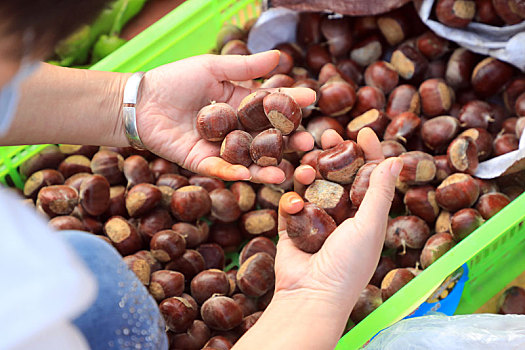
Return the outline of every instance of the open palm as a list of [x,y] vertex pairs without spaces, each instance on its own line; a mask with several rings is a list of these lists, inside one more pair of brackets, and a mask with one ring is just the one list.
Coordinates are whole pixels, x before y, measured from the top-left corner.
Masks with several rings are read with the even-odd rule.
[[[253,165],[248,169],[240,165],[233,165],[219,158],[220,144],[201,139],[195,127],[195,119],[199,110],[213,101],[228,103],[236,109],[241,100],[254,90],[233,83],[237,81],[245,81],[265,75],[275,67],[279,60],[279,54],[276,50],[248,56],[226,56],[204,55],[190,58],[162,66],[146,73],[137,106],[137,123],[140,136],[143,142],[149,150],[190,170],[201,174],[218,177],[227,180],[251,180],[255,182],[280,183],[284,180],[284,173],[278,167],[269,167],[263,168]],[[294,150],[307,151],[313,147],[313,139],[309,133],[298,132],[290,136],[287,142]],[[308,89],[287,89],[288,93],[294,97],[301,106],[307,106],[315,101],[315,93]]]

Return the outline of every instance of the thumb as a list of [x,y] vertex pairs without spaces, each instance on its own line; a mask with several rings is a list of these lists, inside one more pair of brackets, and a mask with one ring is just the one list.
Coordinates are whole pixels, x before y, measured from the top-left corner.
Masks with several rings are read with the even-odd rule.
[[220,81],[243,81],[258,78],[268,73],[277,66],[279,62],[280,52],[277,50],[272,50],[251,55],[205,55],[209,60],[209,64],[210,72]]

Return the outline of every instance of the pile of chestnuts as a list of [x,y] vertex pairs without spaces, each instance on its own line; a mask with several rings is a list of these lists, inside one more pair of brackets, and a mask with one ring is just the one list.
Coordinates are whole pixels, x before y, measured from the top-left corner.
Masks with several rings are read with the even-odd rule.
[[[293,189],[293,169],[304,163],[316,168],[318,178],[300,193],[307,203],[301,212],[286,217],[289,236],[298,248],[315,254],[339,223],[354,216],[364,198],[375,163],[368,163],[356,141],[359,131],[368,126],[378,135],[385,158],[399,156],[405,162],[398,180],[386,234],[385,249],[369,285],[363,290],[350,318],[349,325],[358,323],[406,284],[525,190],[525,170],[489,181],[474,177],[479,162],[516,150],[525,125],[525,76],[507,63],[470,52],[427,30],[411,5],[379,16],[337,17],[316,13],[300,13],[297,29],[297,43],[281,43],[275,47],[282,52],[278,66],[261,80],[246,82],[255,91],[241,102],[237,110],[224,103],[213,103],[197,113],[196,130],[206,141],[221,142],[221,157],[231,163],[244,165],[279,166],[287,176],[280,185],[264,185],[241,182],[230,183],[194,174],[148,152],[122,148],[65,145],[49,146],[18,169],[27,179],[23,192],[27,202],[50,219],[50,225],[57,229],[80,229],[94,233],[115,247],[157,301],[166,321],[172,349],[229,348],[255,322],[272,298],[274,280],[274,263],[279,201],[282,194]],[[226,24],[218,34],[216,54],[250,54],[245,42],[253,20],[241,28]],[[317,146],[309,152],[295,152],[284,146],[286,135],[305,130],[311,133]],[[309,87],[317,92],[317,100],[313,106],[302,108],[278,87]],[[321,149],[321,134],[331,128],[346,140],[331,149]],[[229,253],[239,253],[239,266],[226,271]]]
[[437,0],[435,3],[435,17],[442,23],[450,27],[463,28],[472,22],[477,22],[493,26],[513,25],[522,22],[525,18],[525,3],[520,0]]

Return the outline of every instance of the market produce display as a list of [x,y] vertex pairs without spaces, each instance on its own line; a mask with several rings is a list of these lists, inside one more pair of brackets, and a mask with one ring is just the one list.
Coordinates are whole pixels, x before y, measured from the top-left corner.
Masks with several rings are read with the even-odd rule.
[[[124,148],[64,145],[49,147],[20,166],[20,173],[27,178],[23,192],[27,202],[50,219],[50,225],[58,230],[75,229],[90,231],[114,246],[157,301],[167,324],[172,349],[228,348],[255,323],[269,303],[273,294],[277,228],[277,208],[282,193],[293,190],[293,171],[300,164],[312,165],[317,171],[317,179],[301,193],[307,203],[301,212],[286,217],[289,236],[298,248],[314,254],[340,222],[353,216],[361,204],[376,163],[367,163],[361,148],[356,142],[359,131],[368,126],[379,136],[385,157],[400,156],[404,161],[391,211],[383,254],[371,282],[363,291],[351,315],[349,327],[359,322],[420,273],[525,190],[525,171],[492,180],[481,180],[473,176],[480,161],[518,149],[518,140],[525,125],[525,78],[507,63],[467,51],[425,29],[411,5],[380,16],[334,18],[324,14],[302,12],[297,28],[297,43],[283,43],[275,47],[281,51],[280,64],[262,80],[249,83],[259,88],[308,87],[317,91],[316,105],[301,109],[283,90],[259,90],[246,97],[237,109],[223,103],[213,103],[200,109],[194,126],[203,139],[221,144],[220,157],[234,164],[281,167],[287,176],[281,185],[263,185],[241,182],[225,183],[217,179],[196,175],[148,152]],[[222,54],[249,54],[245,41],[252,21],[243,29],[227,24],[217,37],[217,50]],[[306,130],[313,135],[317,148],[301,155],[286,148],[287,135]],[[331,128],[345,138],[345,142],[328,149],[320,149],[322,132]]]
[[451,27],[460,28],[466,27],[470,22],[477,22],[489,25],[497,26],[512,25],[522,22],[525,18],[525,3],[520,0],[437,0],[435,6],[435,14],[439,22]]

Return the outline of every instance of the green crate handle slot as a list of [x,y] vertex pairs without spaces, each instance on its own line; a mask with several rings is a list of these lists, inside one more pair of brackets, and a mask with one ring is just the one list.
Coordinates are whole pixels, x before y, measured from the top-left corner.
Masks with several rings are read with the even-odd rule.
[[[339,341],[337,349],[358,349],[378,332],[406,316],[423,303],[443,281],[464,263],[468,263],[470,279],[466,283],[456,314],[472,313],[522,272],[525,265],[525,226],[525,193],[515,200],[424,271],[356,326]],[[128,72],[148,70],[173,61],[208,52],[214,48],[217,33],[224,23],[242,24],[259,13],[260,0],[188,0],[113,53],[96,64],[90,69],[107,71]],[[47,145],[13,146],[0,148],[0,180],[6,185],[8,176],[14,185],[21,188],[24,180],[18,172],[18,166]]]

